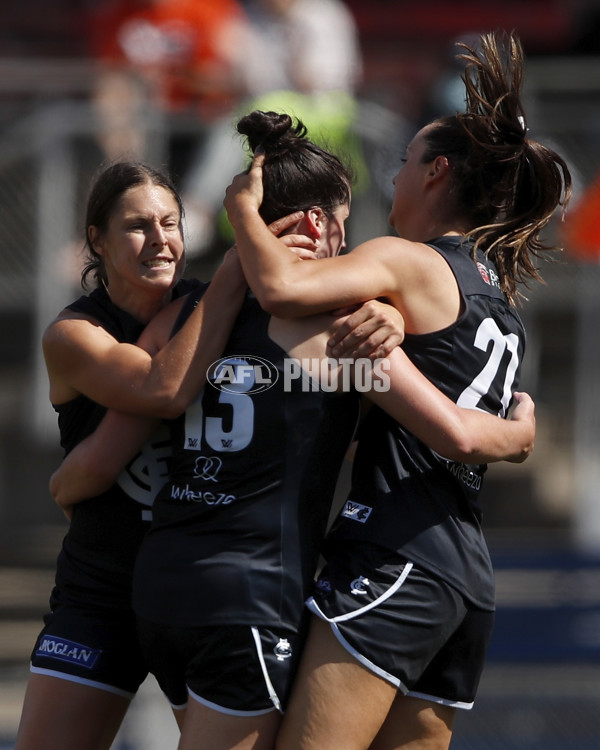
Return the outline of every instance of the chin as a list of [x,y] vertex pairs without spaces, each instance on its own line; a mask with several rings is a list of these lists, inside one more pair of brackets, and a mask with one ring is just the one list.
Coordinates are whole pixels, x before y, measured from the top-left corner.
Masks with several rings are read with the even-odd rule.
[[152,286],[162,289],[167,290],[171,288],[176,284],[180,277],[180,276],[172,272],[164,272],[164,273],[145,276]]

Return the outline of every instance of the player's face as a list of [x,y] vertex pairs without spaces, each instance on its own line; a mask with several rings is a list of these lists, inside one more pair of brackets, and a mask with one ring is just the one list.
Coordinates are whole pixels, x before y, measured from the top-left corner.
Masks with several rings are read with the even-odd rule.
[[109,222],[107,231],[98,237],[93,246],[103,257],[112,297],[117,291],[132,293],[136,290],[165,295],[180,278],[184,268],[184,247],[180,224],[180,214],[177,202],[169,190],[155,185],[145,184],[130,189],[123,194]]
[[393,179],[394,191],[392,207],[388,220],[399,236],[411,239],[410,234],[411,221],[418,212],[420,204],[420,188],[423,176],[427,173],[427,165],[422,161],[426,146],[424,138],[425,129],[421,129],[415,136],[406,149],[406,154],[399,172]]
[[325,218],[324,229],[320,239],[319,248],[317,252],[317,257],[333,257],[341,253],[346,246],[345,237],[345,222],[349,215],[350,210],[348,204],[342,204],[334,211],[332,216]]

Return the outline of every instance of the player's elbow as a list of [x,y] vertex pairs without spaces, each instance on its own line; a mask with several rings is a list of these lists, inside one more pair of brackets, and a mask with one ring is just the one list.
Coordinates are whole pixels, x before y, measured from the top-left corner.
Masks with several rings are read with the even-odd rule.
[[298,292],[294,285],[289,285],[284,282],[277,284],[261,285],[257,292],[253,290],[258,301],[262,309],[269,314],[275,317],[282,318],[288,318],[297,316],[302,309],[302,300],[298,298]]
[[457,423],[447,433],[444,439],[444,445],[441,451],[442,455],[450,460],[468,464],[473,463],[481,463],[481,447],[478,443],[475,435],[469,430],[459,423]]
[[533,451],[534,447],[534,439],[532,438],[530,439],[526,438],[523,443],[520,449],[513,454],[507,457],[507,461],[514,463],[522,463],[530,456]]
[[153,416],[163,419],[170,420],[175,419],[182,415],[191,403],[193,399],[184,395],[183,393],[178,392],[162,400],[155,402],[152,412]]
[[164,383],[160,390],[154,392],[143,415],[168,420],[175,419],[182,415],[198,396],[205,380],[195,377],[192,383],[187,377],[181,381]]
[[[156,373],[149,382],[141,382],[132,385],[130,393],[133,398],[125,399],[121,405],[112,408],[143,418],[174,419],[184,412],[191,402],[189,388],[185,389],[186,379],[179,377],[173,377],[157,368]],[[193,396],[198,395],[195,390]]]
[[61,486],[58,475],[60,473],[57,471],[52,474],[52,475],[49,481],[49,490],[52,497],[55,502],[60,505],[59,501],[60,493],[60,486]]
[[462,435],[452,438],[446,445],[446,449],[441,453],[447,458],[453,461],[457,461],[463,463],[479,463],[479,454],[474,445],[467,435]]

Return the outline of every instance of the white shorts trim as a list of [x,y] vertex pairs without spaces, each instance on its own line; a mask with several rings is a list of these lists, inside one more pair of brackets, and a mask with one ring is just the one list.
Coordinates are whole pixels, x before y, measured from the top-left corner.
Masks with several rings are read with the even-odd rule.
[[185,703],[181,704],[174,704],[169,700],[167,694],[163,693],[169,704],[169,705],[173,711],[182,711],[186,709],[188,704],[187,700]]
[[373,673],[391,684],[398,689],[405,695],[407,691],[406,686],[398,678],[379,667],[359,652],[344,638],[335,622],[329,621],[333,633],[337,639],[347,652],[351,654],[355,659]]
[[32,674],[39,674],[83,685],[105,691],[131,700],[135,697],[135,693],[129,692],[116,687],[71,674],[48,669],[30,666],[30,670]]
[[408,561],[404,566],[401,574],[391,587],[382,595],[368,604],[351,612],[330,618],[326,616],[316,603],[312,595],[306,602],[306,606],[321,618],[331,623],[341,622],[350,620],[370,610],[375,608],[382,602],[394,595],[396,591],[400,588],[408,576],[414,564]]
[[193,700],[213,710],[227,715],[243,717],[256,716],[267,714],[275,710],[274,708],[271,708],[254,711],[244,711],[227,708],[205,699],[195,693],[188,687],[188,693]]
[[314,615],[329,623],[336,638],[346,651],[371,672],[393,685],[404,695],[424,700],[441,705],[464,710],[472,710],[474,702],[453,701],[436,696],[408,690],[406,685],[397,677],[389,673],[371,661],[363,655],[345,639],[336,623],[350,620],[374,608],[391,596],[402,586],[413,567],[413,562],[406,562],[401,574],[390,588],[382,595],[362,608],[334,617],[328,617],[312,595],[306,600],[305,605]]
[[398,689],[403,695],[424,700],[441,705],[464,710],[471,710],[475,702],[468,703],[459,701],[452,701],[435,696],[408,690],[401,680],[382,669],[365,657],[352,646],[344,637],[339,630],[338,626],[333,622],[329,621],[333,633],[345,650],[370,671],[374,674],[388,682]]
[[273,704],[273,708],[246,711],[227,708],[201,697],[188,687],[188,694],[197,702],[209,708],[218,712],[233,716],[247,717],[264,715],[276,710],[283,714],[280,701],[268,673],[261,642],[259,629],[254,625],[250,629],[255,644],[257,657],[259,661],[265,685],[267,689],[270,699]]
[[422,693],[410,691],[406,693],[407,696],[425,700],[431,702],[442,705],[459,709],[467,710],[471,710],[475,702],[468,703],[459,701],[453,701]]
[[274,687],[270,679],[264,657],[259,631],[257,627],[252,627],[251,630],[256,647],[258,657],[265,682],[269,695],[275,709],[282,713],[281,703],[278,697]]

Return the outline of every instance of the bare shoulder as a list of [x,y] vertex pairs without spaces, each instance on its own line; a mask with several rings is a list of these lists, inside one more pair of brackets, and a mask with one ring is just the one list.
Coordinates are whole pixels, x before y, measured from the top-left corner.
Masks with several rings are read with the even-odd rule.
[[42,347],[50,384],[50,399],[53,404],[65,403],[83,392],[83,383],[88,382],[93,385],[94,378],[105,377],[105,371],[100,365],[107,359],[107,355],[118,342],[95,318],[67,311],[49,324],[42,336]]
[[65,309],[47,326],[42,335],[42,344],[45,354],[50,353],[55,347],[60,349],[74,345],[87,348],[86,344],[115,341],[114,337],[105,329],[97,319],[80,313],[75,313]]
[[435,262],[439,259],[444,262],[440,255],[430,246],[424,243],[411,241],[395,236],[381,236],[364,242],[354,248],[349,255],[364,260],[367,256],[371,261],[379,260],[385,264],[404,268],[412,266],[417,267]]

